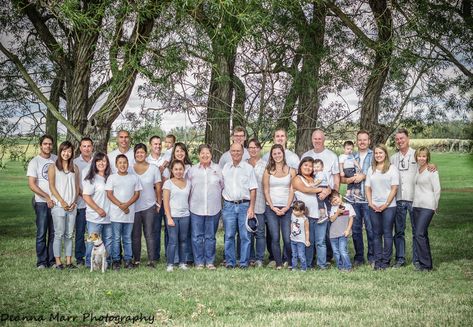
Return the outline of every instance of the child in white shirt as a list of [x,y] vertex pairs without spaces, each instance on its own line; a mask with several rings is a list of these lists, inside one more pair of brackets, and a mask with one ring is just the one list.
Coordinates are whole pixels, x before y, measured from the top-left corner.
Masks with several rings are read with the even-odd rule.
[[309,235],[309,223],[307,218],[305,215],[306,209],[304,201],[295,201],[293,204],[293,209],[291,217],[291,234],[290,234],[292,253],[292,270],[295,271],[299,260],[301,264],[301,271],[306,271],[307,269],[305,250],[306,247],[310,246]]
[[[355,159],[353,154],[354,144],[352,141],[345,141],[343,146],[344,148],[344,153],[339,156],[340,174],[341,177],[353,177],[357,172],[361,172],[362,170],[357,160]],[[351,183],[347,185],[346,200],[352,203],[357,199],[360,199],[361,187],[361,183]]]

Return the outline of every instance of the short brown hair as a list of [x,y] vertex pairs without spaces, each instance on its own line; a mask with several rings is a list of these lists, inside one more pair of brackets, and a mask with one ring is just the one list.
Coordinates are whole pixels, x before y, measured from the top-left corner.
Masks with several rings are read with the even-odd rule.
[[395,134],[405,134],[406,137],[409,137],[409,133],[407,129],[403,128],[399,128],[396,132]]
[[420,146],[415,152],[415,160],[417,163],[417,156],[422,152],[426,152],[427,156],[427,163],[430,163],[431,156],[430,151],[427,147],[423,146]]
[[237,126],[233,129],[232,134],[233,135],[237,132],[243,132],[245,135],[246,137],[246,131],[244,127],[240,126]]
[[358,138],[358,135],[363,134],[367,134],[369,139],[370,137],[370,133],[366,130],[359,130],[356,135],[357,135]]

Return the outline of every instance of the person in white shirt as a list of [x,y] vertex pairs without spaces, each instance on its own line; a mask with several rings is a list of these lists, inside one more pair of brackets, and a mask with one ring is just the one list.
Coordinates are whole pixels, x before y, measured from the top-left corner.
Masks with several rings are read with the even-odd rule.
[[201,269],[205,266],[211,270],[216,269],[215,265],[216,247],[216,235],[221,209],[221,199],[223,187],[223,179],[222,172],[219,166],[212,162],[212,154],[211,147],[206,144],[201,144],[198,149],[199,159],[199,163],[191,167],[188,172],[187,178],[191,185],[191,189],[189,203],[191,224],[192,246],[195,265],[197,269]]
[[148,258],[147,267],[155,268],[155,260],[156,256],[155,251],[156,247],[155,243],[156,239],[155,232],[155,214],[160,211],[161,201],[161,175],[157,166],[151,164],[146,161],[147,153],[147,148],[145,144],[139,142],[134,148],[135,163],[133,167],[133,171],[138,177],[142,186],[142,190],[138,199],[135,204],[135,212],[132,236],[132,249],[135,266],[139,266],[141,259],[141,252],[142,230],[145,236]]
[[[249,159],[249,154],[246,148],[244,148],[246,139],[246,132],[244,128],[240,126],[238,126],[233,129],[231,139],[232,137],[232,143],[236,143],[241,144],[244,149],[244,151],[242,159],[245,160]],[[219,161],[219,166],[223,169],[227,162],[228,163],[232,161],[230,150],[222,154]]]
[[[49,187],[51,191],[51,197],[55,204],[51,210],[51,214],[53,219],[55,233],[53,245],[54,256],[56,263],[56,269],[61,270],[65,268],[72,269],[78,268],[72,262],[72,240],[74,229],[77,210],[77,201],[80,191],[80,178],[79,168],[73,162],[73,154],[74,152],[72,142],[65,141],[60,144],[58,152],[58,158],[55,164],[48,167]],[[64,239],[64,250],[66,258],[66,266],[64,267],[61,260],[62,248],[62,242]]]
[[[77,213],[75,223],[75,252],[76,264],[79,266],[85,264],[84,258],[86,254],[86,246],[84,237],[86,230],[86,204],[80,195],[77,202]],[[94,149],[92,140],[88,137],[83,137],[80,141],[79,152],[80,150],[80,155],[74,159],[74,163],[79,169],[80,190],[82,194],[83,186],[83,181],[84,175],[81,173],[86,170],[88,171],[92,158],[93,151]]]
[[169,166],[170,162],[170,160],[174,147],[176,143],[176,136],[172,134],[168,134],[165,138],[165,148],[166,148],[165,152],[166,158],[163,164],[165,168]]
[[54,164],[57,158],[52,152],[53,138],[48,135],[44,135],[39,138],[39,143],[40,153],[29,162],[27,170],[28,186],[34,194],[33,205],[35,211],[37,232],[36,233],[36,241],[37,269],[43,269],[55,265],[55,262],[53,250],[54,230],[53,222],[51,214],[51,208],[55,205],[50,196],[50,192],[48,178],[48,167]]
[[428,232],[428,228],[433,216],[437,212],[441,190],[438,171],[433,172],[429,170],[430,152],[427,147],[420,147],[415,154],[416,161],[419,167],[414,178],[415,183],[413,205],[413,223],[415,228],[414,241],[416,245],[418,260],[418,264],[415,269],[422,271],[425,270],[430,271],[433,267]]
[[176,249],[179,253],[179,267],[183,270],[187,270],[186,257],[186,251],[188,235],[188,231],[190,224],[189,197],[191,189],[190,182],[184,177],[185,167],[183,162],[179,160],[173,160],[169,166],[170,172],[170,178],[165,181],[163,187],[163,203],[167,221],[169,237],[169,243],[167,249],[167,272],[173,271],[173,266],[175,259],[175,255]]
[[[88,169],[86,169],[81,173],[84,177],[83,182],[83,198],[86,204],[86,211],[87,229],[89,234],[96,232],[100,235],[106,249],[108,256],[109,266],[111,266],[111,261],[112,229],[109,212],[110,212],[110,201],[107,196],[105,188],[107,180],[111,173],[111,166],[105,153],[97,152],[94,156]],[[91,253],[94,245],[88,241],[86,248],[85,265],[90,269],[91,261]]]
[[258,186],[255,174],[252,166],[243,160],[243,145],[239,143],[233,143],[230,148],[230,153],[232,158],[232,162],[227,163],[224,167],[222,172],[224,180],[224,187],[222,195],[224,199],[223,216],[225,235],[225,251],[226,267],[230,269],[235,267],[236,263],[235,244],[235,235],[238,228],[241,241],[240,252],[240,268],[247,268],[249,264],[250,244],[250,240],[249,233],[246,228],[246,220],[255,216],[254,211],[256,192]]
[[[250,157],[247,161],[253,168],[254,170],[258,185],[256,192],[255,205],[255,212],[258,222],[258,227],[256,233],[251,233],[250,258],[250,265],[254,264],[257,267],[262,267],[263,265],[266,243],[267,243],[265,233],[266,225],[266,218],[264,214],[266,209],[266,203],[263,190],[263,176],[266,169],[267,162],[261,159],[261,143],[256,139],[251,139],[248,143],[248,149]],[[270,246],[270,257],[272,257],[271,244]]]
[[113,269],[118,271],[121,267],[120,256],[121,243],[123,243],[123,251],[125,263],[125,268],[131,269],[134,268],[132,261],[132,232],[134,220],[135,207],[135,203],[139,198],[142,187],[138,177],[132,173],[128,173],[129,166],[127,156],[120,154],[116,158],[115,165],[117,169],[117,173],[110,176],[107,180],[105,189],[107,192],[107,198],[111,201],[110,210],[110,218],[112,226],[112,251]]
[[[271,245],[272,250],[276,264],[276,269],[281,269],[283,265],[283,258],[280,243],[280,238],[283,238],[284,251],[286,255],[286,260],[290,261],[292,257],[292,251],[290,239],[291,225],[292,202],[294,197],[294,192],[291,184],[292,178],[296,175],[296,171],[286,164],[284,148],[281,144],[276,144],[271,147],[269,161],[263,176],[263,186],[266,203],[265,215],[268,223],[272,240]],[[292,266],[292,262],[285,262],[288,267]]]
[[[288,149],[287,148],[287,131],[283,128],[278,128],[274,131],[273,138],[273,143],[282,145],[285,150],[284,149],[285,154],[286,162],[288,166],[296,170],[298,169],[299,164],[300,160],[297,154]],[[269,159],[270,151],[263,156],[263,160],[267,162],[269,161]]]
[[128,131],[124,130],[120,130],[117,135],[117,142],[118,148],[108,153],[108,157],[111,164],[112,173],[114,174],[117,173],[117,168],[115,163],[118,155],[121,154],[125,155],[127,157],[129,164],[129,172],[131,172],[132,166],[134,163],[134,154],[133,150],[130,146],[130,135]]
[[167,165],[171,160],[171,156],[172,152],[162,151],[162,142],[160,136],[154,135],[149,138],[150,153],[147,159],[148,163],[156,165],[159,169],[161,174],[162,174]]
[[370,210],[370,218],[374,234],[374,253],[375,257],[374,270],[382,270],[389,267],[392,254],[393,240],[393,229],[396,211],[396,201],[395,197],[399,183],[399,173],[396,167],[390,164],[387,147],[383,144],[378,144],[374,150],[374,160],[366,175],[365,190],[366,196]]

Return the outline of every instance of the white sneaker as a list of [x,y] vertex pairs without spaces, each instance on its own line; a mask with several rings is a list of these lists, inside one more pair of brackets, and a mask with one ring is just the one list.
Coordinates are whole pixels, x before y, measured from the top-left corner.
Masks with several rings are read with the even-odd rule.
[[255,265],[258,269],[259,268],[263,267],[263,262],[261,260],[257,260],[255,263]]
[[179,265],[179,268],[182,270],[188,270],[188,266],[185,264],[183,263]]
[[172,266],[174,265],[168,265],[166,269],[167,272],[172,272],[174,267]]

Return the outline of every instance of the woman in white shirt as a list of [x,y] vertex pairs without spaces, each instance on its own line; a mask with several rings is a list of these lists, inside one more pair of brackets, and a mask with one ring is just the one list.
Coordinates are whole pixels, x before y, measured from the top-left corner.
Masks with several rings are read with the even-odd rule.
[[292,211],[291,207],[294,196],[294,191],[291,184],[292,179],[296,174],[295,170],[289,167],[286,162],[284,147],[279,144],[274,144],[271,149],[268,163],[263,176],[263,186],[266,203],[265,215],[268,221],[271,238],[271,246],[274,258],[276,262],[276,269],[280,269],[283,265],[280,243],[280,239],[282,235],[284,247],[284,253],[287,255],[286,260],[291,260],[292,256],[292,252],[290,240],[290,233],[291,215]]
[[[82,172],[85,177],[83,183],[83,197],[86,204],[86,217],[88,234],[95,233],[99,234],[105,246],[108,255],[109,263],[111,267],[111,260],[112,228],[109,214],[110,206],[110,201],[107,196],[105,188],[106,182],[111,173],[111,169],[107,154],[98,151],[93,158],[90,167],[87,172]],[[87,242],[86,247],[86,266],[90,269],[91,252],[93,247],[93,243]]]
[[72,238],[74,230],[77,207],[77,199],[80,192],[79,189],[80,182],[79,178],[80,174],[77,166],[73,162],[74,151],[71,142],[65,141],[60,144],[57,159],[55,165],[50,165],[48,169],[49,186],[51,193],[51,197],[55,204],[51,211],[55,233],[53,244],[53,250],[56,263],[56,269],[62,270],[64,267],[61,260],[62,244],[64,238],[64,250],[66,258],[66,268],[71,269],[78,268],[71,262],[72,254]]
[[440,186],[439,175],[437,171],[433,172],[429,171],[428,167],[430,160],[430,151],[425,147],[420,147],[415,153],[415,158],[418,165],[418,170],[415,176],[415,184],[413,206],[414,239],[418,256],[419,265],[415,268],[420,271],[427,270],[432,270],[432,260],[428,232],[428,228],[435,212],[437,211],[440,197],[441,188]]
[[211,146],[203,144],[198,147],[199,159],[199,163],[191,167],[188,172],[187,178],[191,185],[191,188],[189,204],[191,220],[192,246],[196,268],[201,269],[205,266],[211,270],[215,270],[216,240],[216,235],[221,209],[222,208],[221,201],[223,185],[223,176],[219,165],[212,162]]
[[189,196],[191,188],[190,183],[184,178],[185,166],[183,162],[179,160],[172,160],[170,167],[170,178],[166,180],[163,186],[163,203],[167,221],[167,225],[169,236],[169,243],[167,249],[167,272],[173,271],[173,267],[176,249],[179,253],[179,267],[184,270],[188,269],[186,263],[186,257],[185,253],[189,227],[190,223]]
[[145,144],[140,143],[134,146],[134,153],[135,163],[132,170],[138,177],[142,186],[142,190],[138,199],[135,205],[135,212],[132,236],[132,249],[135,267],[140,264],[141,256],[141,247],[142,231],[144,232],[146,243],[148,258],[148,266],[155,269],[155,261],[156,239],[154,226],[156,213],[159,212],[161,204],[161,175],[157,166],[151,164],[146,161],[147,155],[147,148]]
[[368,203],[370,215],[370,219],[373,227],[374,239],[375,270],[383,270],[389,266],[392,254],[393,240],[393,230],[396,211],[396,201],[395,197],[399,183],[399,173],[396,167],[390,164],[387,147],[383,144],[378,144],[374,150],[374,155],[372,165],[368,170],[366,177],[365,188],[365,192]]

